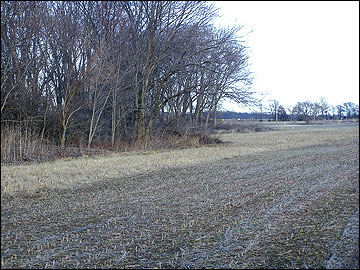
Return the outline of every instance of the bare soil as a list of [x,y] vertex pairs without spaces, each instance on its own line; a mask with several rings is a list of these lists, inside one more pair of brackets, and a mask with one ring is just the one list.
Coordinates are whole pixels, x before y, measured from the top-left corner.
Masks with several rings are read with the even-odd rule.
[[[217,159],[188,164],[165,166],[159,168],[121,177],[105,177],[101,180],[62,188],[46,186],[28,192],[24,190],[7,194],[2,188],[1,209],[1,268],[326,268],[358,268],[359,184],[359,126],[341,129],[298,130],[292,133],[288,131],[266,132],[269,139],[275,135],[279,143],[292,139],[303,138],[304,143],[289,143],[286,148],[271,146],[267,147],[261,134],[240,134],[227,145],[218,148],[235,154],[224,155]],[[256,151],[235,152],[248,140],[250,148],[251,136],[262,146]],[[8,183],[10,172],[6,170],[8,177],[3,179]],[[70,169],[72,161],[68,161]],[[187,154],[191,157],[190,149]]]

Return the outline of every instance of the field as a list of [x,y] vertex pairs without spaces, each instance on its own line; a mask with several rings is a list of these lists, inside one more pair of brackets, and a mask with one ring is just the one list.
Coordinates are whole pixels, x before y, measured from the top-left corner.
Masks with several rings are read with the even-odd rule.
[[136,152],[72,159],[65,159],[37,164],[1,166],[1,268],[240,268],[359,268],[359,123],[342,123],[329,125],[272,125],[274,131],[245,133],[233,132],[223,132],[218,134],[225,143],[214,146],[147,152]]

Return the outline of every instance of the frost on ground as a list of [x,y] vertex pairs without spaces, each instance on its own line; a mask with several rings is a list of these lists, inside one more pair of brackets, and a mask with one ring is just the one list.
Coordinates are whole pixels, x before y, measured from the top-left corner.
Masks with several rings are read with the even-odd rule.
[[[325,268],[358,267],[358,233],[359,175],[359,127],[319,129],[315,128],[304,130],[289,130],[249,134],[224,134],[222,138],[230,143],[221,146],[137,154],[116,155],[109,157],[57,161],[52,163],[2,167],[1,262],[4,268],[244,268]],[[36,186],[36,177],[42,180],[43,186]]]

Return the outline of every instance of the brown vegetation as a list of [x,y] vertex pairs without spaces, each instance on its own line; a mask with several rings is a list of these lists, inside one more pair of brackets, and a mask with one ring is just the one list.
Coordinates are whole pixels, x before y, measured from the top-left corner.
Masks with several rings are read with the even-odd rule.
[[107,155],[118,152],[141,151],[149,151],[166,149],[189,148],[221,143],[220,139],[215,137],[208,132],[197,128],[195,129],[181,131],[179,128],[166,129],[153,134],[152,136],[141,140],[137,139],[126,141],[118,140],[112,145],[108,142],[101,140],[95,140],[91,149],[80,143],[76,145],[63,147],[57,146],[55,143],[42,140],[38,133],[25,126],[17,125],[15,126],[7,126],[2,128],[1,137],[1,162],[5,164],[17,164],[29,162],[44,162],[69,157],[79,157],[84,155],[88,156],[103,155]]
[[[355,126],[334,126],[325,128],[309,127],[293,130],[289,129],[259,133],[228,133],[221,135],[222,139],[231,143],[216,146],[145,153],[132,153],[105,157],[72,159],[22,166],[2,166],[2,221],[1,225],[2,267],[9,268],[131,268],[323,268],[336,265],[342,267],[357,268],[359,263],[355,256],[359,238],[348,233],[356,230],[356,213],[359,203],[359,129]],[[35,188],[36,181],[45,183]],[[12,186],[13,181],[23,181]],[[340,252],[347,250],[346,257]]]

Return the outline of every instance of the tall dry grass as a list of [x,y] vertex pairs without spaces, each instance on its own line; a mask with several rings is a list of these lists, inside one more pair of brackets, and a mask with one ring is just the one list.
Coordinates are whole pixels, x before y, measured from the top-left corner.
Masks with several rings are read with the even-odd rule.
[[176,149],[191,148],[200,147],[204,145],[213,144],[217,144],[222,142],[221,140],[208,134],[186,134],[182,135],[166,134],[158,134],[143,140],[132,140],[128,142],[118,141],[116,145],[114,150],[119,152],[140,151],[150,151],[168,149]]
[[41,137],[38,132],[28,126],[27,124],[21,124],[14,125],[6,125],[2,126],[1,131],[1,162],[8,163],[12,163],[22,161],[32,161],[40,159],[44,159],[50,153],[54,151],[55,146]]
[[3,125],[1,131],[1,162],[9,164],[28,162],[34,161],[39,162],[54,160],[67,157],[78,157],[84,155],[91,156],[101,154],[108,154],[114,152],[147,151],[170,149],[178,149],[199,147],[203,145],[221,143],[219,139],[211,137],[209,134],[201,133],[191,133],[187,134],[166,132],[159,132],[146,139],[140,140],[135,139],[127,141],[118,140],[113,147],[107,139],[102,139],[94,140],[91,149],[85,148],[79,143],[69,141],[69,145],[64,148],[58,147],[54,142],[50,142],[41,136],[42,133],[32,128],[25,123],[18,123],[15,125]]

